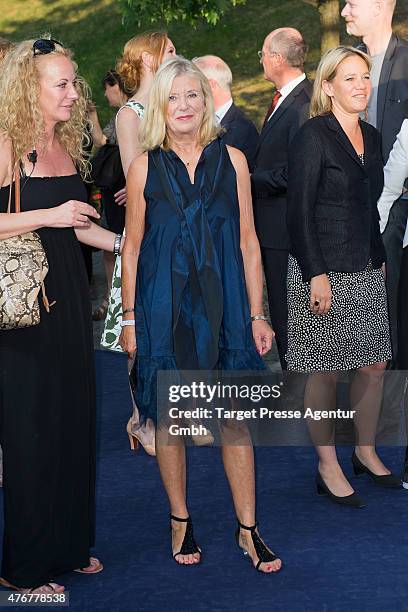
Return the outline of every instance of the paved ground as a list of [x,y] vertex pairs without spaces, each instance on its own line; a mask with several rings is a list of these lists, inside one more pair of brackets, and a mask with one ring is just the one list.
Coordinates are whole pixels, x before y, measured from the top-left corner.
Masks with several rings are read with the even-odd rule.
[[[93,307],[94,309],[101,303],[106,291],[106,284],[101,252],[95,252],[93,255],[93,279],[91,287],[91,296]],[[274,344],[272,350],[266,358],[272,370],[279,370],[280,368],[278,354],[276,348],[276,344]],[[100,345],[100,340],[102,333],[104,321],[94,322],[94,349],[103,349]],[[265,301],[265,312],[268,313],[268,307]]]

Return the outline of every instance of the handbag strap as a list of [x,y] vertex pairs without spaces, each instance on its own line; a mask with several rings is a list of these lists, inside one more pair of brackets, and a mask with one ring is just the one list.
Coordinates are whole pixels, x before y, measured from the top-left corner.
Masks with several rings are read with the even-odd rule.
[[[13,158],[13,171],[11,179],[9,193],[8,206],[7,213],[10,214],[11,212],[11,202],[12,196],[13,178],[14,180],[14,198],[15,212],[18,213],[20,212],[20,201],[21,197],[20,180],[20,161],[18,160],[14,162],[14,155]],[[41,283],[42,298],[45,309],[49,314],[50,311],[50,307],[54,305],[57,302],[55,300],[50,303],[47,297],[44,282],[42,278]]]
[[14,211],[19,214],[20,210],[20,201],[21,197],[20,182],[20,165],[18,160],[14,162],[14,155],[12,159],[13,163],[13,169],[10,184],[7,213],[10,214],[11,212],[11,204],[13,183],[14,181]]
[[14,172],[15,186],[15,212],[18,213],[20,212],[20,201],[21,197],[20,182],[20,164],[18,160],[15,164]]

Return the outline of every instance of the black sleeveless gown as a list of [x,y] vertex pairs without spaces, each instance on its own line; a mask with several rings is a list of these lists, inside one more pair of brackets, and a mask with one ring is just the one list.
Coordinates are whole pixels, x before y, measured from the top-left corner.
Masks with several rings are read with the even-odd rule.
[[[93,545],[94,529],[95,451],[95,394],[92,329],[88,282],[80,245],[72,228],[40,228],[39,232],[49,263],[49,271],[45,280],[46,292],[50,302],[56,300],[49,314],[44,310],[40,299],[41,323],[35,327],[0,331],[0,440],[4,455],[4,528],[2,577],[18,587],[33,587],[46,583],[57,575],[89,564],[89,548]],[[79,175],[30,179],[22,189],[21,207],[23,211],[52,208],[70,199],[85,201],[86,191]],[[0,212],[7,211],[8,187],[0,189]]]

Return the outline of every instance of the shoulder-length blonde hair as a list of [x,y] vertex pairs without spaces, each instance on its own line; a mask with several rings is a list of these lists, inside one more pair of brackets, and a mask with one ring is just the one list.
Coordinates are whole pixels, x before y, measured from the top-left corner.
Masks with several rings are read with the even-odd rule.
[[313,117],[326,114],[332,110],[332,102],[331,97],[324,92],[322,87],[323,81],[331,81],[335,78],[339,65],[346,59],[353,56],[357,56],[363,59],[367,65],[368,71],[371,71],[371,60],[368,55],[358,49],[347,46],[339,46],[325,53],[321,59],[317,69],[310,106],[310,117]]
[[175,77],[186,76],[195,79],[199,82],[204,100],[205,109],[198,135],[198,143],[204,147],[217,137],[221,131],[216,121],[212,94],[208,80],[198,67],[192,62],[186,59],[178,57],[165,63],[159,68],[150,91],[149,99],[146,113],[142,121],[140,132],[140,142],[144,150],[152,150],[158,147],[169,148],[166,124],[166,117],[170,93]]
[[[40,84],[40,76],[37,64],[40,55],[34,56],[33,47],[34,40],[27,40],[15,45],[7,54],[1,66],[0,93],[0,129],[6,133],[12,142],[12,146],[15,159],[22,159],[26,153],[35,147],[39,147],[45,138],[45,129],[42,111],[39,104]],[[84,153],[84,148],[90,141],[88,132],[87,105],[89,97],[89,88],[83,79],[77,77],[76,84],[79,97],[75,102],[69,120],[57,124],[55,130],[58,140],[68,153],[83,177],[87,176],[89,164]],[[72,61],[72,54],[69,50],[56,43],[55,50],[48,56],[61,55],[68,58]],[[76,62],[72,62],[76,71]]]
[[168,36],[166,32],[159,32],[149,31],[140,34],[134,37],[127,42],[124,47],[122,57],[118,59],[116,69],[123,82],[125,92],[129,97],[136,93],[140,86],[143,75],[143,69],[142,54],[146,52],[152,55],[153,62],[152,67],[153,74],[157,71],[163,59],[164,54],[168,41]]

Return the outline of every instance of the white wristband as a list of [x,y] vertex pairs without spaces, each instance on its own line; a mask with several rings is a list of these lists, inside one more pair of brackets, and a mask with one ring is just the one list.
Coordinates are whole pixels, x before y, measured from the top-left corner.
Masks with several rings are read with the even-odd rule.
[[131,319],[133,320],[122,320],[120,324],[122,326],[120,327],[131,326],[135,326],[135,320]]

